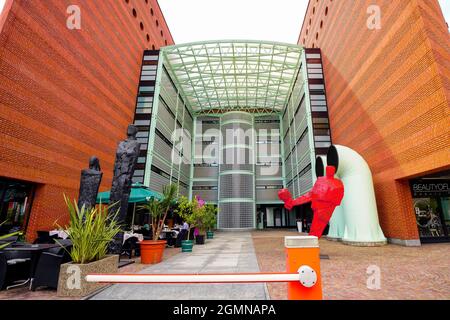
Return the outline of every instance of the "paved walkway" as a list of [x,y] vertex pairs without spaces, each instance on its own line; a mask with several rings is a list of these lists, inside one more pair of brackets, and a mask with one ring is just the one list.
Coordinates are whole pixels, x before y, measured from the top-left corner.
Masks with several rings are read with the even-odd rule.
[[[161,273],[183,273],[187,274],[208,273],[253,272],[260,272],[250,232],[217,232],[213,240],[207,240],[206,245],[194,245],[193,253],[180,253],[158,264],[143,269],[140,273],[156,274]],[[119,284],[113,285],[91,298],[97,300],[109,299],[116,300],[128,299],[151,300],[179,299],[196,300],[211,299],[220,300],[237,299],[262,300],[269,299],[265,284],[259,284],[170,284]]]
[[[321,259],[321,270],[324,299],[342,299],[347,300],[370,299],[426,299],[433,300],[450,298],[450,243],[425,244],[420,247],[407,247],[391,244],[379,247],[358,247],[345,245],[339,242],[329,241],[323,238],[320,241],[320,254],[329,255],[329,259]],[[299,233],[286,230],[265,230],[252,232],[255,249],[259,263],[262,272],[282,272],[286,270],[285,263],[284,236],[299,235]],[[287,299],[287,283],[269,283],[268,288],[272,300]],[[375,290],[366,287],[369,276],[366,269],[370,266],[379,267],[380,275],[380,288]]]

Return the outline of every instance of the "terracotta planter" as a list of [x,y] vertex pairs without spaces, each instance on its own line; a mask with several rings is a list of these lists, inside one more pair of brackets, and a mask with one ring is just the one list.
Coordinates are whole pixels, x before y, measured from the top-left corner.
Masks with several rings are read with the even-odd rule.
[[160,240],[156,241],[150,240],[145,240],[140,242],[141,263],[146,264],[154,264],[158,263],[162,261],[163,253],[166,246],[167,241]]
[[109,255],[100,260],[85,264],[76,264],[71,262],[61,265],[58,283],[57,295],[61,297],[84,297],[94,292],[107,285],[103,283],[101,284],[90,282],[86,282],[85,278],[87,274],[113,273],[117,273],[119,259],[118,255]]

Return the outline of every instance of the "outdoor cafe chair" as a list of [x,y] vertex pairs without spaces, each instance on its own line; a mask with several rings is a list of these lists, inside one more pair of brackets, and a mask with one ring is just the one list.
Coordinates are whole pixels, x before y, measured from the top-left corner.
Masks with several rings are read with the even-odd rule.
[[31,255],[26,252],[9,251],[7,252],[0,252],[0,290],[7,289],[14,287],[14,283],[20,281],[24,281],[30,277],[31,263]]
[[140,256],[140,250],[139,241],[137,237],[131,237],[126,240],[125,241],[122,247],[122,253],[120,254],[126,254],[129,258],[130,260],[132,257],[132,253],[134,249],[135,255],[136,256]]
[[69,246],[52,248],[47,251],[42,253],[39,258],[31,287],[31,290],[34,291],[39,287],[46,287],[50,288],[57,289],[60,269],[61,264],[71,261],[70,257],[69,252],[71,248],[71,242],[67,245]]

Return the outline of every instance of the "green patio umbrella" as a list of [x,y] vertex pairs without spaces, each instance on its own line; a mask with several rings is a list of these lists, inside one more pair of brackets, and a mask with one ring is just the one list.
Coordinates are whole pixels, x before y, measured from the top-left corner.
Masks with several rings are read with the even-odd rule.
[[[134,183],[132,186],[129,199],[129,203],[139,203],[148,201],[152,197],[160,201],[163,197],[163,195],[155,191],[149,189],[145,186],[139,183]],[[98,193],[96,202],[105,204],[109,203],[110,191],[106,191]]]
[[[153,198],[160,200],[163,198],[163,195],[155,191],[149,189],[145,186],[140,183],[133,183],[132,186],[129,199],[129,203],[133,203],[133,208],[132,225],[133,227],[136,208],[136,203],[140,203],[145,202]],[[106,191],[98,193],[96,203],[109,204],[110,195],[110,191]]]

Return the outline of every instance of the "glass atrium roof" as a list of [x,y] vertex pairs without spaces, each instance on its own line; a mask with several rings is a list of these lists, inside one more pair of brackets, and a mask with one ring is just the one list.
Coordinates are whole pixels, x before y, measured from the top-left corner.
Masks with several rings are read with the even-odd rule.
[[263,113],[280,112],[286,105],[300,66],[302,47],[295,45],[281,43],[239,40],[215,41],[190,43],[161,48],[165,65],[172,78],[180,89],[180,94],[193,111],[200,114],[209,113],[220,113],[237,110]]

